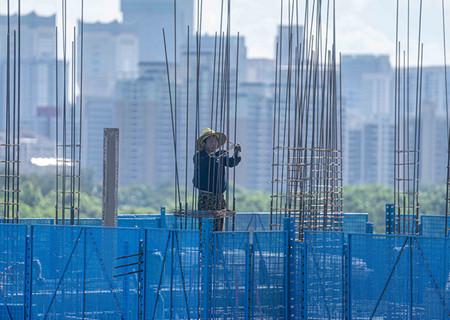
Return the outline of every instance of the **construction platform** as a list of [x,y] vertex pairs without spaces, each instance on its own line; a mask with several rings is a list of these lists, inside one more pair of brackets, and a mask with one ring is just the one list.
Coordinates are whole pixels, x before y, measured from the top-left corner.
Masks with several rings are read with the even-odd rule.
[[22,220],[20,225],[0,224],[0,311],[0,319],[448,319],[450,314],[450,258],[450,247],[446,237],[431,231],[440,224],[439,217],[423,218],[422,225],[432,237],[420,236],[398,236],[370,233],[373,229],[364,214],[344,215],[344,232],[306,232],[303,242],[295,241],[294,221],[285,218],[282,231],[268,231],[268,214],[237,214],[235,232],[212,232],[212,222],[204,218],[201,230],[179,225],[183,222],[163,213],[155,216],[121,216],[118,221],[119,228],[104,228],[96,226],[101,220],[89,219],[81,220],[82,226],[52,226],[50,219]]

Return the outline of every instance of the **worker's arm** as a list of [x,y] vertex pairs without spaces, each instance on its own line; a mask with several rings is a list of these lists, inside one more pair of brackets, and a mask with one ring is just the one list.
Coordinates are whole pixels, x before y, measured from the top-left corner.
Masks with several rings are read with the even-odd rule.
[[241,157],[239,153],[240,153],[241,149],[240,145],[236,145],[234,149],[234,153],[232,157],[229,157],[227,154],[224,158],[224,165],[230,167],[234,167],[238,165],[241,161]]

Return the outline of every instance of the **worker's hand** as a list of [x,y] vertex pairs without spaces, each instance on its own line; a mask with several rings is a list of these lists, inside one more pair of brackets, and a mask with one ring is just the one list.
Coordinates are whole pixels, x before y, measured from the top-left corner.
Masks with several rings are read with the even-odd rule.
[[239,152],[241,152],[241,150],[242,150],[240,145],[238,143],[236,146],[235,144],[234,151],[234,155],[237,156],[238,156]]

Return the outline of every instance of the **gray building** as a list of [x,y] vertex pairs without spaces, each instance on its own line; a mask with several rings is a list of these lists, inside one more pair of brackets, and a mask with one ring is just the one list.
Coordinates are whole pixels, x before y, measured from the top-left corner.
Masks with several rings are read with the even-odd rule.
[[280,26],[277,29],[277,35],[275,41],[274,52],[276,53],[278,43],[278,52],[281,52],[281,65],[287,65],[290,63],[295,66],[295,52],[300,49],[295,47],[298,44],[302,44],[303,40],[304,27],[299,25],[290,27],[286,25]]
[[436,106],[431,103],[425,103],[423,105],[422,121],[421,128],[421,169],[421,185],[427,186],[440,185],[445,185],[447,176],[448,139],[446,118],[445,113],[439,112]]
[[246,66],[246,70],[245,75],[241,73],[241,77],[245,79],[244,82],[259,82],[267,84],[273,84],[275,77],[275,61],[271,59],[259,59],[256,58],[252,59],[247,59]]
[[113,98],[117,80],[135,77],[137,77],[139,57],[139,44],[138,37],[131,31],[122,24],[117,22],[110,23],[86,23],[84,27],[84,86],[83,94],[88,97],[92,97]]
[[250,190],[260,190],[269,191],[271,187],[272,170],[273,141],[272,136],[274,103],[273,98],[273,86],[269,84],[254,82],[252,83],[243,83],[240,88],[238,122],[239,126],[238,133],[238,141],[242,146],[242,155],[244,160],[238,170],[237,183],[238,187],[244,187]]
[[120,184],[124,186],[136,184],[142,184],[150,186],[167,185],[173,181],[174,174],[172,133],[171,128],[170,107],[165,63],[140,63],[140,73],[138,79],[123,80],[118,82],[116,103],[117,111],[117,123],[120,130]]
[[[169,59],[172,63],[174,55],[174,2],[165,0],[121,0],[121,8],[123,16],[123,24],[137,35],[139,42],[139,61],[164,61],[164,52],[163,35],[162,30],[164,29],[166,34],[168,47]],[[187,41],[187,27],[190,26],[191,34],[195,28],[194,21],[194,0],[177,1],[177,15],[176,19],[177,45],[178,53],[182,47],[184,47]]]
[[104,128],[112,128],[117,127],[117,114],[115,101],[113,98],[93,97],[85,97],[84,101],[83,124],[83,139],[82,143],[83,151],[83,166],[87,168],[95,181],[101,181],[103,172],[103,136]]
[[385,117],[378,117],[371,120],[360,119],[347,122],[344,145],[344,182],[346,185],[369,184],[375,184],[389,186],[393,185],[394,159],[394,124],[391,118]]
[[388,88],[393,88],[393,83],[390,85],[394,72],[390,64],[389,56],[385,55],[342,55],[342,76],[343,100],[345,108],[350,112],[359,115],[372,116],[380,112],[384,114],[390,110],[391,103],[393,102],[393,90]]
[[116,86],[118,81],[137,78],[138,70],[138,64],[139,44],[137,36],[120,23],[113,22],[111,23],[86,23],[84,27],[84,53],[83,104],[83,164],[93,175],[96,181],[101,181],[102,177],[103,155],[103,128],[117,127]]
[[[164,62],[142,62],[140,66],[139,78],[135,79],[122,80],[118,82],[116,103],[117,109],[117,120],[118,126],[121,130],[121,184],[126,185],[141,183],[153,186],[165,186],[173,184],[175,175],[175,164],[172,125],[172,118],[167,79],[166,66]],[[214,68],[214,37],[206,35],[201,38],[202,44],[200,56],[200,65],[197,69],[197,53],[194,44],[189,48],[189,76],[187,80],[187,60],[188,56],[187,47],[182,48],[177,71],[177,78],[175,82],[175,70],[173,63],[169,65],[171,84],[173,115],[177,139],[177,157],[180,178],[184,182],[186,175],[186,156],[188,165],[187,174],[189,187],[192,181],[194,148],[196,133],[196,123],[199,130],[206,127],[222,130],[221,125],[216,122],[217,107],[221,108],[224,96],[221,91],[223,87],[218,82],[218,64]],[[236,70],[234,66],[236,59],[236,37],[232,37],[230,49],[231,53],[231,61],[230,114],[234,115],[235,74]],[[246,54],[245,39],[241,37],[240,62],[240,69],[245,70]],[[211,123],[211,112],[214,104],[214,117]],[[189,124],[187,141],[188,145],[186,150],[186,130]],[[196,116],[196,110],[198,104],[199,117],[197,123]],[[231,115],[230,120],[232,129],[233,120]],[[197,70],[200,72],[197,80]],[[175,97],[175,83],[177,88]],[[189,83],[189,96],[187,89]],[[223,72],[220,77],[224,77]],[[192,40],[191,44],[196,42]]]
[[[48,136],[52,129],[41,126],[45,123],[48,113],[42,112],[42,109],[55,108],[56,93],[55,90],[56,86],[55,39],[55,28],[56,16],[39,16],[33,12],[21,17],[21,125],[22,132],[35,133],[41,136]],[[7,70],[7,61],[6,57],[7,47],[7,16],[0,16],[0,51],[4,53],[0,57],[0,88],[6,88]],[[11,34],[10,38],[11,50],[10,64],[11,68],[10,73],[11,78],[13,78],[13,66],[14,62],[13,51],[13,31],[17,29],[17,16],[12,16],[10,22]],[[0,110],[0,128],[4,130],[4,106]],[[6,90],[0,90],[0,101],[6,101]],[[58,67],[62,68],[62,63],[60,62]]]

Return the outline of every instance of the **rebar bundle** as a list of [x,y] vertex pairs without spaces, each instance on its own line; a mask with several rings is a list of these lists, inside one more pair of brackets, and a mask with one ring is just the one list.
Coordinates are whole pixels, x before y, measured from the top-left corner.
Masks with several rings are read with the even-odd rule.
[[[396,46],[394,92],[395,107],[394,168],[394,201],[395,207],[394,232],[398,234],[417,234],[419,230],[419,220],[420,206],[419,201],[421,122],[422,104],[422,77],[423,55],[423,45],[421,41],[422,21],[422,0],[419,0],[418,7],[417,52],[415,66],[411,66],[410,60],[414,59],[411,54],[411,2],[407,0],[406,7],[402,13],[406,15],[406,22],[404,26],[403,35],[406,40],[406,46],[400,41],[401,31],[399,24],[402,19],[399,0],[397,0],[396,25]],[[415,84],[410,80],[415,77]]]
[[[169,61],[170,54],[167,49],[168,35],[163,31],[167,78],[174,153],[175,191],[175,214],[181,217],[180,227],[187,227],[188,222],[194,223],[194,219],[208,216],[208,212],[199,212],[197,202],[198,190],[188,183],[191,158],[196,151],[196,141],[200,136],[202,128],[210,128],[216,131],[224,133],[228,138],[225,145],[221,146],[219,152],[226,154],[234,147],[231,137],[236,141],[237,134],[239,53],[240,39],[238,32],[237,36],[236,53],[232,51],[233,40],[231,34],[231,0],[221,0],[220,22],[219,31],[215,33],[214,42],[214,52],[209,52],[210,48],[204,49],[202,42],[203,14],[203,0],[198,0],[196,4],[197,18],[193,41],[191,41],[192,30],[191,26],[187,26],[187,47],[185,51],[185,75],[179,76],[177,60],[177,1],[173,0],[174,14],[173,26],[174,30],[173,40],[175,49],[173,53],[173,69]],[[236,175],[235,169],[226,168],[225,183],[231,188],[227,188],[225,199],[226,207],[221,214],[226,217],[234,215],[236,209],[235,188]],[[178,87],[183,87],[185,98],[180,98]],[[214,182],[219,186],[224,182],[218,180]],[[185,103],[180,107],[179,101],[183,99]],[[232,60],[236,54],[235,63],[232,66]],[[207,72],[204,70],[212,70],[212,75]],[[213,212],[214,217],[221,213]],[[179,155],[184,151],[184,157]]]
[[[304,1],[303,35],[299,23],[299,0],[281,0],[281,18],[279,40],[277,44],[274,115],[273,122],[273,167],[272,172],[271,229],[280,229],[283,217],[295,218],[297,238],[302,241],[305,230],[317,230],[338,231],[342,230],[343,207],[342,170],[342,118],[341,87],[336,52],[335,1]],[[287,10],[287,27],[283,28],[283,17]]]
[[450,206],[450,131],[449,120],[448,85],[447,63],[446,46],[446,29],[445,8],[445,4],[444,0],[440,3],[442,4],[441,10],[442,10],[443,47],[444,68],[445,90],[445,99],[447,130],[447,137],[448,141],[447,152],[447,171],[446,188],[445,211],[445,235],[447,238],[449,229],[448,221]]
[[[73,32],[68,32],[67,17],[67,0],[61,0],[62,34],[62,40],[63,70],[59,70],[58,65],[59,60],[58,27],[56,29],[55,43],[56,53],[56,122],[56,186],[55,223],[66,224],[67,218],[72,226],[79,221],[80,215],[81,163],[82,121],[83,103],[83,35],[84,13],[84,0],[81,0],[81,21],[79,30],[73,26]],[[78,88],[80,92],[79,98],[76,94]],[[72,39],[68,40],[71,33]],[[62,82],[62,88],[59,87]]]
[[21,81],[21,1],[17,0],[18,11],[17,18],[13,28],[11,18],[11,4],[9,0],[7,2],[7,16],[6,71],[5,131],[4,143],[0,144],[4,158],[0,162],[3,166],[3,173],[0,178],[3,183],[2,194],[2,199],[0,203],[3,207],[3,222],[17,223],[19,218],[20,178],[20,135]]

